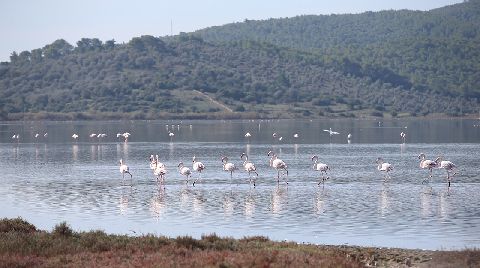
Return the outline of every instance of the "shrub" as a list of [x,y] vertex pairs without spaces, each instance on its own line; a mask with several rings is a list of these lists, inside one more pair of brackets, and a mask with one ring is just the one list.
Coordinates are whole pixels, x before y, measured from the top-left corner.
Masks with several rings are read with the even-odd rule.
[[73,231],[68,224],[65,221],[60,223],[55,226],[52,232],[55,235],[69,237],[73,235]]
[[9,219],[5,218],[0,220],[0,233],[14,232],[27,233],[32,233],[36,231],[36,227],[19,217],[20,218],[13,219]]

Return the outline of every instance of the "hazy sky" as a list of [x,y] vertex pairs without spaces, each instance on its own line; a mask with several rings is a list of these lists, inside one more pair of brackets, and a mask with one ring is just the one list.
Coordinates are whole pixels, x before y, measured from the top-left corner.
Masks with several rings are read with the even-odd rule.
[[235,1],[223,0],[138,0],[134,1],[114,0],[0,0],[0,61],[7,61],[13,50],[18,52],[39,48],[56,40],[62,38],[74,45],[83,37],[98,38],[103,41],[113,39],[119,43],[128,41],[133,37],[144,35],[162,36],[171,34],[171,21],[173,21],[173,35],[182,32],[189,32],[206,27],[241,21],[248,19],[263,19],[285,17],[308,14],[357,13],[390,9],[404,9],[427,10],[456,3],[463,2],[463,0],[308,0],[285,1],[281,0],[239,0]]

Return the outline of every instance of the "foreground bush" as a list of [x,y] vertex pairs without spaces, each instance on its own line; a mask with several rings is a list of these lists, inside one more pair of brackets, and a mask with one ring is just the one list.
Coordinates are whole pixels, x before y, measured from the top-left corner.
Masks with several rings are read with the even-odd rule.
[[320,246],[299,244],[290,242],[274,242],[265,237],[246,237],[242,239],[222,238],[215,234],[203,235],[200,240],[187,236],[171,238],[148,235],[137,237],[131,237],[124,235],[109,235],[102,231],[76,232],[65,222],[56,225],[52,232],[39,231],[32,225],[21,219],[0,219],[0,267],[92,267],[96,266],[117,267],[265,267],[362,267],[366,265],[379,266],[399,266],[422,265],[434,267],[446,265],[445,267],[478,267],[480,263],[480,255],[478,250],[471,250],[448,252],[352,247],[342,246]]

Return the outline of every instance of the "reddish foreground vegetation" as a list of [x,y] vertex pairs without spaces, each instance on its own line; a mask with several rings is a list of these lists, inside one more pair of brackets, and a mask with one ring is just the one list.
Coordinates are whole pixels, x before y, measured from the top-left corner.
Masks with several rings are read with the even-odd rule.
[[174,238],[160,237],[149,235],[138,237],[119,235],[108,235],[101,231],[75,232],[65,223],[60,223],[50,232],[36,230],[35,226],[21,219],[0,219],[0,267],[92,267],[96,266],[109,267],[147,267],[151,266],[160,267],[359,267],[370,266],[405,267],[409,266],[432,267],[480,267],[480,250],[450,251],[430,251],[342,246],[322,246],[299,244],[288,242],[274,242],[264,237],[250,237],[241,239],[221,238],[213,234],[197,239],[187,236]]

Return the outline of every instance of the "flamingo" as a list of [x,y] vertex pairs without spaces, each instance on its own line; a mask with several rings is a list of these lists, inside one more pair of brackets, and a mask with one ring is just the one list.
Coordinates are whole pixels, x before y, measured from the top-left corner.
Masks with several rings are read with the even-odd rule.
[[[443,157],[438,157],[435,161],[438,167],[446,170],[447,174],[448,190],[450,189],[451,179],[450,175],[450,171],[454,171],[456,169],[456,165],[453,162],[449,161],[443,160],[442,161]],[[452,177],[456,175],[456,173],[455,171],[453,175],[452,173]]]
[[164,164],[160,162],[159,161],[159,156],[157,155],[156,154],[155,159],[156,167],[159,167],[164,169],[166,168]]
[[341,134],[339,132],[333,131],[332,130],[330,127],[329,130],[324,129],[323,131],[328,132],[330,136],[331,138],[331,136]]
[[400,135],[403,143],[405,143],[406,139],[406,133],[402,132],[401,131]]
[[156,165],[156,160],[153,154],[152,155],[151,154],[149,158],[150,162],[150,169],[153,170],[155,169]]
[[164,176],[165,176],[167,172],[166,168],[164,164],[159,162],[158,160],[158,156],[157,154],[157,159],[155,163],[156,163],[155,168],[153,172],[157,179],[157,183],[158,183],[160,179],[160,183],[164,185]]
[[386,172],[384,180],[384,182],[386,182],[388,178],[389,179],[391,178],[389,174],[389,172],[393,170],[393,165],[387,162],[384,162],[382,158],[378,157],[376,161],[377,165],[378,165],[377,168],[379,171]]
[[245,137],[248,141],[249,143],[250,141],[250,137],[252,136],[248,131],[245,135]]
[[119,168],[121,175],[122,173],[122,177],[124,180],[124,174],[126,173],[130,175],[132,179],[133,175],[129,172],[129,167],[124,163],[123,159],[120,159],[120,168]]
[[221,159],[221,160],[223,164],[223,170],[225,171],[229,171],[231,175],[231,181],[233,177],[233,172],[239,169],[232,163],[228,162],[228,158],[225,156],[224,155]]
[[[276,154],[274,153],[275,152],[269,151],[267,155],[267,156],[271,156],[270,162],[270,166],[271,166],[277,170],[277,183],[279,183],[280,175],[280,170],[284,170],[285,171],[287,176],[288,176],[288,171],[286,163],[282,160],[277,158]],[[288,184],[288,182],[286,178],[285,179],[286,184]]]
[[128,141],[129,136],[131,136],[131,134],[127,132],[123,133],[122,135],[125,139],[125,143],[129,142]]
[[183,162],[180,162],[178,165],[179,170],[180,174],[186,176],[186,182],[188,185],[188,181],[190,174],[191,176],[191,170],[187,167],[184,166]]
[[242,161],[245,156],[245,159],[243,164],[244,170],[248,172],[249,176],[249,180],[250,184],[252,183],[251,174],[251,172],[254,172],[256,175],[256,177],[253,181],[254,188],[256,185],[256,178],[259,178],[258,177],[258,173],[257,173],[255,165],[251,162],[248,161],[248,155],[244,153],[242,153],[240,157],[241,157]]
[[196,158],[194,154],[193,159],[193,170],[196,170],[194,171],[199,172],[199,177],[196,177],[198,178],[194,180],[193,185],[194,187],[195,185],[195,184],[201,176],[201,173],[205,168],[204,164],[202,162],[196,161]]
[[[322,183],[324,184],[325,181],[329,179],[329,178],[327,174],[327,171],[330,170],[329,166],[323,163],[318,163],[318,157],[319,156],[315,155],[313,156],[312,156],[311,160],[314,162],[313,169],[317,171],[320,171],[322,175],[322,179],[318,184],[319,186],[321,182]],[[325,176],[326,174],[327,176],[325,179]]]
[[423,183],[428,182],[430,178],[432,178],[433,177],[432,172],[433,168],[437,167],[437,163],[434,161],[425,159],[426,157],[424,153],[421,153],[418,157],[420,160],[420,168],[425,169],[429,169],[429,175],[428,179],[425,179],[421,182]]

